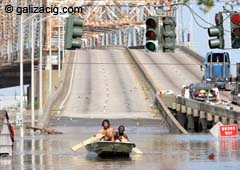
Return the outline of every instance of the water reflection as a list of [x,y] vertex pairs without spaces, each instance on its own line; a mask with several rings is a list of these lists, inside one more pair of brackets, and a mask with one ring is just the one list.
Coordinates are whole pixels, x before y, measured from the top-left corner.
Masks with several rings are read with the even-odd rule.
[[15,141],[15,150],[14,152],[15,154],[13,158],[13,164],[14,170],[24,170],[29,169],[34,170],[38,169],[41,170],[45,170],[45,163],[43,160],[44,153],[45,151],[43,147],[44,140],[46,140],[44,136],[38,135],[36,136],[24,136],[23,138],[17,137]]
[[240,156],[238,143],[238,139],[236,138],[224,138],[226,139],[221,139],[217,142],[218,150],[219,148],[218,152],[221,157],[224,157],[224,159],[238,160],[239,156]]
[[[56,127],[60,130],[65,133],[62,135],[44,136],[40,135],[32,136],[25,136],[22,141],[21,137],[16,139],[16,148],[13,163],[12,162],[13,168],[10,166],[6,166],[10,169],[17,170],[67,170],[65,169],[76,170],[82,169],[87,170],[95,169],[100,170],[114,170],[118,169],[125,170],[167,170],[210,170],[215,169],[238,170],[240,166],[240,149],[238,143],[240,138],[217,139],[209,134],[177,135],[164,134],[159,124],[151,124],[151,128],[146,128],[146,126],[142,126],[128,125],[128,135],[137,145],[140,149],[144,151],[144,155],[136,155],[132,154],[130,158],[100,158],[95,154],[89,153],[84,149],[74,152],[70,149],[73,145],[85,139],[96,129],[98,129],[98,125],[92,126],[89,129],[84,126],[70,127]],[[213,152],[216,155],[215,160],[209,160],[208,155]],[[1,170],[7,167],[1,166]]]
[[127,156],[123,157],[116,157],[112,156],[100,157],[96,154],[94,153],[88,153],[86,157],[87,160],[94,161],[112,161],[110,162],[115,161],[133,161],[135,160],[131,158],[133,157],[125,157]]
[[13,170],[13,166],[12,159],[10,158],[11,159],[7,158],[0,158],[0,169],[3,170]]

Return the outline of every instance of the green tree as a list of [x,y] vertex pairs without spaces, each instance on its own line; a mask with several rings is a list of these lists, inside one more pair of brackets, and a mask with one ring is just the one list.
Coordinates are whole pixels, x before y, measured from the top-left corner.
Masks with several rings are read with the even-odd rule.
[[[200,10],[201,8],[204,12],[208,12],[214,5],[214,0],[197,0],[198,4],[199,6],[200,4]],[[185,0],[182,2],[187,3],[191,0]]]

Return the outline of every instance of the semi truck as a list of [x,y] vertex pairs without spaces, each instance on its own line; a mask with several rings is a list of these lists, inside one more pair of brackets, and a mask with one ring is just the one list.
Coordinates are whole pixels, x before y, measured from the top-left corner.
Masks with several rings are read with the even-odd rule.
[[223,89],[231,90],[231,84],[230,86],[231,76],[231,72],[230,74],[231,67],[229,54],[226,52],[208,52],[205,57],[204,65],[205,71],[203,78],[203,80],[205,83],[216,84],[218,85],[218,88]]

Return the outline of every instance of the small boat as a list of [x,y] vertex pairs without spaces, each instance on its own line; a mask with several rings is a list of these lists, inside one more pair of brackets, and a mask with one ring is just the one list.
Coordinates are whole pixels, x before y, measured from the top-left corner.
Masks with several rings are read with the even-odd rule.
[[86,149],[90,152],[95,152],[98,156],[102,157],[107,156],[121,156],[126,157],[124,156],[129,156],[132,151],[132,150],[136,145],[134,143],[128,142],[118,142],[104,141],[100,141],[98,142],[91,143],[87,145],[86,144]]

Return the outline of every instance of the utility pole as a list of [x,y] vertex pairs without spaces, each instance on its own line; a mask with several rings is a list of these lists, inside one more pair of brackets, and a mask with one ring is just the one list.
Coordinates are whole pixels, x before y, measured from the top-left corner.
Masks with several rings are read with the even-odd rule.
[[58,78],[60,78],[61,66],[61,53],[60,48],[61,48],[60,33],[61,33],[60,30],[60,23],[61,21],[59,16],[58,19]]
[[[24,86],[23,81],[23,38],[24,40],[23,35],[23,15],[21,15],[20,18],[20,113],[23,118],[23,111],[24,113],[23,108],[24,110],[23,105],[23,96],[24,98],[23,90]],[[20,137],[23,137],[24,135],[23,125],[20,125]]]
[[31,122],[32,120],[31,124],[33,128],[35,125],[35,91],[34,84],[35,86],[34,82],[35,78],[34,80],[34,49],[35,51],[34,46],[34,41],[35,43],[34,38],[34,19],[32,19],[31,24],[31,30],[32,34],[31,35],[31,49],[32,47],[31,54],[31,117],[32,119]]

